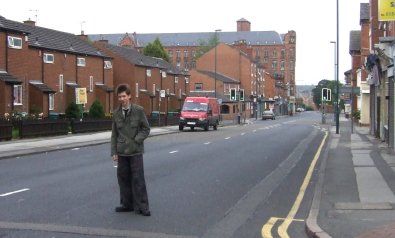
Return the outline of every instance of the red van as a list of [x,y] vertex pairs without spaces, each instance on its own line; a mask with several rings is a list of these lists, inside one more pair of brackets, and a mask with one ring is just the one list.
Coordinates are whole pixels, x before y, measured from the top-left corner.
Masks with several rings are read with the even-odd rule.
[[182,131],[186,127],[190,127],[192,131],[196,127],[204,128],[204,130],[208,131],[211,125],[216,131],[219,124],[219,117],[220,107],[217,98],[199,97],[187,97],[184,102],[180,117],[179,126],[179,130]]

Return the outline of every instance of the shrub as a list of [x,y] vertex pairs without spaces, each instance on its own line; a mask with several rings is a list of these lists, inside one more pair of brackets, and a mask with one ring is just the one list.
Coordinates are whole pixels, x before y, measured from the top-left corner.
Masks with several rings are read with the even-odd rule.
[[100,102],[100,101],[96,99],[92,104],[90,109],[89,112],[89,117],[92,118],[103,118],[105,117],[105,113],[103,107]]
[[72,119],[75,118],[80,118],[81,116],[81,112],[79,107],[75,102],[71,102],[67,107],[65,113],[66,118]]

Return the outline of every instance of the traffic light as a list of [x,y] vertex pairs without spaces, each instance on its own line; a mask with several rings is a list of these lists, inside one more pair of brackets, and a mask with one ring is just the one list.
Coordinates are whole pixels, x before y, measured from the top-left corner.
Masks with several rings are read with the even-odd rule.
[[230,100],[232,101],[236,101],[236,89],[235,88],[231,88],[230,91]]
[[244,101],[244,89],[240,89],[240,98],[239,96],[240,100],[240,101]]
[[331,89],[327,88],[322,88],[322,101],[331,101]]

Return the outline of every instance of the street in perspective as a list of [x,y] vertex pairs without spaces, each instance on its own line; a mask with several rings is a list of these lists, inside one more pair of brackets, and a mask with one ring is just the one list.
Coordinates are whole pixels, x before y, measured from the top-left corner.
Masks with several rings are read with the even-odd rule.
[[148,218],[128,213],[124,214],[116,214],[113,210],[118,201],[118,189],[116,179],[116,164],[109,157],[109,143],[42,152],[12,157],[0,160],[1,191],[0,198],[0,233],[2,237],[91,237],[261,237],[268,235],[274,237],[284,237],[285,233],[292,237],[307,237],[305,230],[305,222],[311,205],[317,173],[318,159],[328,138],[328,126],[319,124],[320,114],[316,112],[309,112],[293,117],[283,117],[273,121],[253,120],[244,125],[230,124],[208,132],[201,129],[179,131],[177,127],[167,127],[169,133],[147,138],[144,163],[152,216]]

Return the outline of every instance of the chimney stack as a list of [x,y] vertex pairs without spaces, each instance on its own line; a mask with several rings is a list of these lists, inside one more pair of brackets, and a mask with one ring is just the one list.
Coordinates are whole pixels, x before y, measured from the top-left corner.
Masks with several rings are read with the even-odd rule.
[[31,26],[35,26],[36,22],[32,20],[29,18],[28,20],[24,21],[24,23]]

